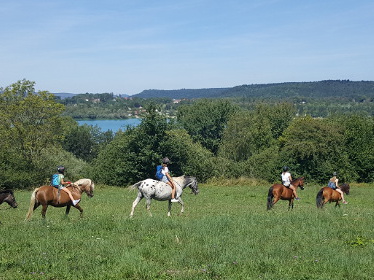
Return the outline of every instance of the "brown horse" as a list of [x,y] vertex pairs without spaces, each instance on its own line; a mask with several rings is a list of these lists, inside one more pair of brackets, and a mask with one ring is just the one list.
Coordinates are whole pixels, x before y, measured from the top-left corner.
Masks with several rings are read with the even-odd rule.
[[[42,217],[45,218],[46,212],[49,205],[56,207],[66,207],[66,215],[68,215],[72,206],[80,211],[80,216],[83,217],[83,210],[80,206],[79,203],[73,206],[72,202],[66,192],[60,190],[59,198],[58,195],[58,189],[51,186],[42,186],[35,189],[32,194],[31,197],[29,210],[26,216],[26,220],[29,220],[34,210],[42,204]],[[94,185],[90,179],[81,179],[74,183],[67,185],[67,187],[70,191],[74,199],[81,199],[82,193],[85,192],[88,197],[93,197]]]
[[[335,207],[340,206],[339,201],[343,200],[342,199],[341,194],[337,191],[329,187],[323,187],[317,194],[316,198],[316,202],[317,208],[323,208],[323,207],[327,202],[331,203],[332,202],[336,202]],[[339,186],[342,191],[346,194],[349,195],[350,189],[350,185],[345,183]]]
[[[17,202],[16,202],[14,194],[12,190],[3,190],[1,191],[0,192],[0,204],[2,204],[4,202],[8,203],[12,208],[17,208],[18,206]],[[0,223],[1,225],[1,221]]]
[[[269,189],[267,200],[267,209],[270,210],[279,199],[283,200],[287,200],[289,201],[289,205],[288,210],[293,209],[294,203],[294,195],[292,189],[286,187],[282,184],[273,184]],[[301,190],[304,190],[304,177],[299,177],[299,178],[292,180],[291,183],[295,188],[300,187]]]

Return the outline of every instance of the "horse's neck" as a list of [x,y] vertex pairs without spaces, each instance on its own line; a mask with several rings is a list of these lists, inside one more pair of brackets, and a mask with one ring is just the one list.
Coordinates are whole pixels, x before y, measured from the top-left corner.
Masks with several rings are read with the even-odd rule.
[[173,181],[175,182],[176,186],[176,187],[180,187],[182,190],[186,187],[183,183],[181,179],[181,177],[173,177]]
[[74,187],[70,186],[68,187],[67,187],[70,191],[72,193],[81,195],[83,191],[81,188],[77,187]]
[[297,187],[299,184],[299,179],[294,179],[296,180],[292,180],[291,183],[293,186]]

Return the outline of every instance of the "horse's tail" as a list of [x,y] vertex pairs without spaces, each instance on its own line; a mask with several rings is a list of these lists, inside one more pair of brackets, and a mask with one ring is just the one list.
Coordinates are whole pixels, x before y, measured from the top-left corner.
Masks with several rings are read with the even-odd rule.
[[29,210],[26,216],[26,220],[29,220],[30,219],[32,214],[34,210],[34,208],[36,201],[36,194],[39,189],[40,188],[36,188],[33,192],[31,196]]
[[140,181],[138,182],[128,188],[132,189],[139,188],[139,187],[143,182],[144,181]]
[[322,208],[323,206],[323,188],[317,193],[316,200],[316,204],[317,208]]
[[267,200],[267,210],[270,210],[273,206],[273,196],[274,198],[273,191],[273,186],[269,188],[269,190]]

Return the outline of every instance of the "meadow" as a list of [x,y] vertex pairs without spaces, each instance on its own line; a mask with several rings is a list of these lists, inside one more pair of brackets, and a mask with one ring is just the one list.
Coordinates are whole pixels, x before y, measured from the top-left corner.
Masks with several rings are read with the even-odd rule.
[[338,208],[328,203],[323,210],[315,208],[315,198],[320,186],[307,183],[305,191],[298,190],[301,200],[295,202],[294,210],[288,211],[288,202],[279,201],[271,211],[266,211],[266,201],[269,185],[252,183],[243,181],[225,185],[211,183],[200,185],[200,194],[192,196],[187,189],[183,195],[185,203],[185,213],[179,216],[180,206],[173,203],[172,217],[167,217],[167,202],[152,201],[152,217],[145,211],[145,202],[141,201],[135,210],[134,217],[130,220],[129,215],[132,203],[136,196],[136,191],[125,188],[97,185],[94,197],[90,199],[84,195],[81,204],[84,210],[84,217],[80,219],[78,210],[72,209],[67,218],[63,208],[49,207],[46,220],[42,220],[39,207],[34,213],[30,221],[24,221],[28,208],[31,191],[14,191],[19,207],[15,210],[4,204],[0,205],[0,279],[52,279],[56,280],[69,279],[356,279],[374,279],[374,213],[373,209],[374,185],[351,185],[351,194],[346,197],[349,203]]

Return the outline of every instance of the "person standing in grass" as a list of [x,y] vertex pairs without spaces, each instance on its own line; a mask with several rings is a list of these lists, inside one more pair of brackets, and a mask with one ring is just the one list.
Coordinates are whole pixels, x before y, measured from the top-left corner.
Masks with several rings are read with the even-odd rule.
[[295,197],[295,200],[299,200],[301,199],[297,196],[296,189],[291,183],[292,179],[291,173],[289,172],[289,168],[286,166],[284,166],[283,169],[283,171],[281,175],[282,184],[286,187],[291,189],[292,190]]
[[171,198],[172,196],[171,202],[179,202],[179,200],[175,198],[176,190],[175,185],[170,174],[168,173],[170,172],[168,166],[168,165],[170,162],[170,161],[166,156],[162,161],[162,170],[161,172],[163,176],[162,177],[161,181],[170,185],[172,189]]
[[342,198],[343,204],[347,204],[348,202],[345,200],[343,191],[340,188],[338,184],[337,173],[335,172],[333,172],[333,177],[331,178],[330,179],[328,183],[328,187],[333,188],[331,189],[335,190],[340,193],[340,194]]

